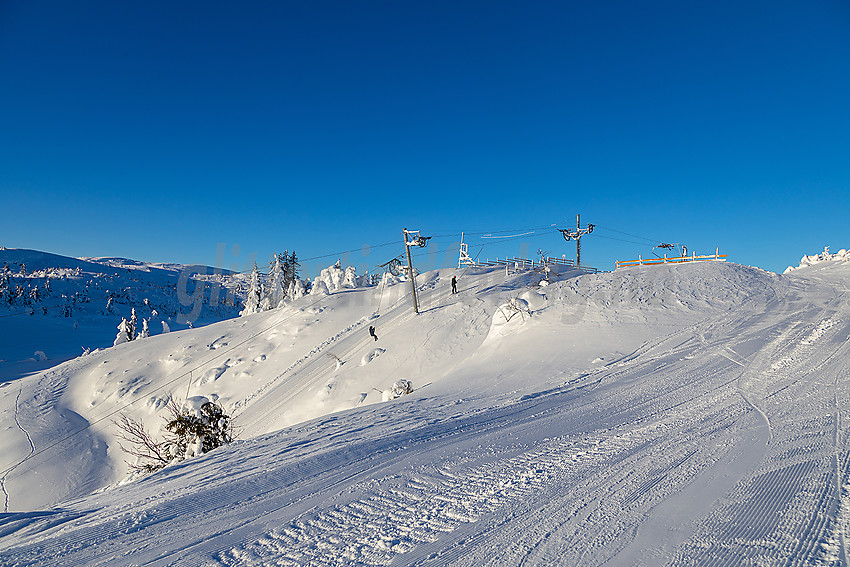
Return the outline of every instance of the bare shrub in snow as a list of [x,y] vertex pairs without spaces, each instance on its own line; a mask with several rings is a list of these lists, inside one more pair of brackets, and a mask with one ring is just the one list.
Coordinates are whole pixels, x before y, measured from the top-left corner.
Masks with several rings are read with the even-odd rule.
[[135,458],[135,462],[126,463],[135,471],[149,473],[159,470],[169,464],[208,452],[222,445],[230,443],[234,437],[232,420],[220,405],[202,397],[195,397],[180,405],[171,397],[166,405],[169,415],[164,426],[166,433],[162,439],[156,439],[140,422],[123,414],[119,420],[113,422],[121,432],[118,436],[121,441],[119,445],[124,452]]
[[515,315],[520,315],[524,321],[526,315],[531,316],[531,312],[527,301],[517,297],[498,307],[499,311],[504,317],[506,323],[510,321]]

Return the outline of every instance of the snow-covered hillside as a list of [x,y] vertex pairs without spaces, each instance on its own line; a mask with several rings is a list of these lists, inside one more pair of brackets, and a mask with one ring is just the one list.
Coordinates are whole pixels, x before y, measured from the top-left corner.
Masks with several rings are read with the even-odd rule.
[[[178,565],[757,565],[846,565],[848,449],[847,438],[850,314],[847,298],[850,269],[844,262],[805,268],[783,276],[730,263],[703,263],[632,268],[591,275],[566,272],[544,287],[537,272],[439,270],[418,276],[422,314],[413,316],[404,281],[305,296],[282,308],[125,344],[80,357],[44,372],[0,385],[2,480],[6,512],[0,518],[0,565]],[[130,482],[112,421],[124,413],[158,428],[168,395],[214,398],[237,417],[240,441]],[[412,381],[414,393],[384,403],[385,393],[399,378]],[[450,293],[449,279],[460,276],[458,295]]]
[[0,248],[0,382],[33,370],[46,368],[90,350],[112,346],[122,317],[130,318],[132,309],[136,310],[140,328],[146,318],[152,335],[186,328],[192,324],[198,326],[236,316],[241,308],[245,277],[211,267],[148,263],[119,258],[92,258],[76,259],[33,250]]

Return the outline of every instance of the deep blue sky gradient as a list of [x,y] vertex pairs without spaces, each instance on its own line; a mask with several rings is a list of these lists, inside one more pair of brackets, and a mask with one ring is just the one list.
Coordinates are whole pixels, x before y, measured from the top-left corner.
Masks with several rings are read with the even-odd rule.
[[[651,255],[656,241],[681,242],[701,254],[719,248],[735,261],[778,271],[825,246],[850,248],[850,5],[844,0],[802,1],[454,1],[70,2],[0,1],[0,245],[44,250],[74,256],[122,256],[151,261],[197,262],[244,269],[256,257],[262,265],[271,253],[288,247],[305,258],[356,250],[348,259],[358,265],[382,262],[401,252],[402,226],[445,237],[432,240],[432,263],[456,262],[455,234],[574,226],[576,212],[599,228],[581,244],[584,262],[609,270],[614,260]],[[538,250],[573,257],[575,248],[552,229],[505,241],[471,236],[471,249],[485,258]]]

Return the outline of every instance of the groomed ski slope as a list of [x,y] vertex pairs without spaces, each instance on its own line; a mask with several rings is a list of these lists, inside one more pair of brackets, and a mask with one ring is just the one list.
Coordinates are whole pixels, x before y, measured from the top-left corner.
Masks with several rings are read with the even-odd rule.
[[[411,315],[406,284],[344,291],[325,297],[308,296],[285,308],[99,351],[0,388],[6,429],[0,451],[11,470],[2,476],[7,512],[0,517],[0,565],[847,565],[848,455],[847,435],[850,265],[826,262],[782,276],[730,263],[643,267],[593,275],[564,274],[552,285],[538,288],[539,274],[463,273],[458,296],[449,294],[450,269],[419,276],[423,314]],[[157,409],[170,391],[183,397],[187,393],[216,398],[240,417],[241,441],[141,479],[120,483],[127,473],[108,417],[118,410],[156,425],[161,421]],[[418,388],[408,396],[382,403],[380,393],[401,377]],[[505,304],[518,297],[531,313],[510,314]],[[94,426],[68,439],[63,436],[85,421]],[[368,337],[368,325],[377,326],[378,342]]]

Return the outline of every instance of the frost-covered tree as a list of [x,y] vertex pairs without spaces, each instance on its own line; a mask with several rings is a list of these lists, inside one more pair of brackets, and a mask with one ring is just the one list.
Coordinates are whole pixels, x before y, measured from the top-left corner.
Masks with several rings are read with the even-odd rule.
[[135,308],[131,308],[131,317],[128,323],[128,332],[130,340],[135,340],[137,337],[136,328],[137,330],[137,316]]
[[329,295],[330,293],[327,285],[324,280],[323,281],[320,276],[315,279],[313,283],[310,291],[311,295],[315,295],[319,296],[324,295]]
[[14,301],[17,303],[26,304],[26,293],[24,288],[21,284],[16,284],[14,294]]
[[164,320],[161,321],[162,327],[162,332],[163,334],[168,333],[170,332],[170,328],[166,321]]
[[262,296],[262,289],[259,276],[259,271],[255,263],[251,276],[250,286],[243,310],[240,312],[240,316],[250,315],[259,312],[263,297]]
[[150,320],[142,318],[142,329],[138,337],[139,338],[148,338],[150,335],[149,327],[148,322]]
[[124,451],[135,458],[135,463],[127,463],[136,471],[149,473],[164,468],[166,465],[208,452],[233,440],[233,428],[231,419],[220,405],[203,397],[191,398],[180,406],[172,397],[166,406],[170,415],[166,420],[165,428],[166,432],[164,439],[158,440],[146,430],[141,422],[125,416],[114,422],[121,432],[118,437],[126,444],[119,444]]
[[122,321],[118,326],[118,333],[114,341],[113,346],[116,346],[123,343],[130,341],[129,323],[126,318],[122,317]]
[[348,266],[345,270],[344,274],[344,278],[341,287],[346,288],[357,288],[357,279],[356,268],[353,266]]
[[294,301],[307,294],[307,291],[305,282],[299,278],[296,278],[292,283],[291,281],[289,288],[288,288],[286,297],[288,301]]
[[324,283],[329,293],[334,292],[342,288],[345,277],[345,272],[341,266],[341,262],[338,260],[334,265],[324,269],[320,273],[314,280],[312,293],[316,292],[316,288],[319,281]]
[[10,274],[8,266],[6,264],[1,272],[0,270],[0,300],[11,303],[12,299],[12,292]]
[[298,279],[298,269],[300,266],[295,251],[288,255],[285,250],[284,255],[285,259],[284,264],[284,284],[286,289],[288,289],[291,283]]
[[285,277],[285,264],[287,260],[286,251],[282,254],[274,254],[274,258],[270,263],[268,286],[260,308],[261,311],[277,308],[283,301],[285,297],[286,286]]
[[111,295],[107,298],[107,302],[103,312],[106,315],[115,314],[116,310],[114,303],[114,299]]
[[233,430],[230,418],[219,404],[209,401],[205,398],[196,399],[191,397],[178,412],[172,411],[172,418],[166,425],[166,429],[172,434],[166,441],[170,446],[172,454],[178,459],[191,457],[203,454],[232,441]]

